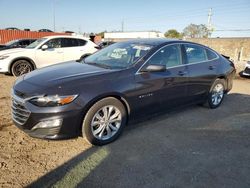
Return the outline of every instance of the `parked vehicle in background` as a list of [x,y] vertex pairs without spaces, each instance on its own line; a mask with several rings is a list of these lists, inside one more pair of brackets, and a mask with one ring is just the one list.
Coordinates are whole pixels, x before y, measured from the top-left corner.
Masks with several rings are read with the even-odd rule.
[[250,78],[250,61],[248,61],[245,66],[245,68],[243,72],[242,73],[243,76],[249,76]]
[[21,30],[15,27],[7,27],[9,28],[5,28],[5,30]]
[[88,141],[95,145],[102,145],[114,141],[121,133],[128,120],[134,117],[139,117],[189,104],[200,104],[205,103],[211,108],[218,108],[223,100],[225,94],[231,90],[235,69],[233,64],[222,56],[208,47],[198,44],[185,41],[161,39],[153,39],[151,40],[136,40],[117,43],[107,47],[84,59],[81,63],[69,62],[34,71],[19,78],[13,87],[12,96],[13,100],[12,109],[12,116],[15,124],[30,135],[36,137],[50,139],[55,139],[85,135]]
[[17,40],[13,40],[9,42],[4,45],[0,46],[0,50],[4,50],[14,48],[24,48],[32,43],[38,39],[19,39]]
[[103,41],[99,43],[98,44],[98,45],[100,48],[101,49],[106,47],[110,45],[116,43],[112,41]]
[[48,29],[41,29],[37,31],[40,32],[54,32]]
[[66,31],[63,33],[67,33],[72,34],[76,32],[71,31]]
[[82,37],[72,36],[64,36],[48,36],[37,40],[25,48],[10,49],[6,50],[0,52],[0,72],[5,73],[10,73],[15,76],[19,76],[27,73],[33,70],[58,63],[73,60],[77,60],[87,55],[94,53],[97,49],[97,45],[87,39]]

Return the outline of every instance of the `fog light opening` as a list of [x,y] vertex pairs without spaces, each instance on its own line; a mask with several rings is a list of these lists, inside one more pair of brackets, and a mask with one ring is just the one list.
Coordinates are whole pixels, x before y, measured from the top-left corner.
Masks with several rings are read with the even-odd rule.
[[63,121],[62,119],[56,119],[52,120],[48,120],[42,121],[35,125],[32,129],[33,130],[37,129],[41,128],[39,129],[48,128],[53,128],[61,126]]

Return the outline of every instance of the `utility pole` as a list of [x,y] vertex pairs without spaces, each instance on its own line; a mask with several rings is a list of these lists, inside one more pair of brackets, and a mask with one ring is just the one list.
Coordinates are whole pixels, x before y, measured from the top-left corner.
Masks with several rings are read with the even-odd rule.
[[213,14],[212,13],[212,8],[210,8],[208,14],[208,20],[207,27],[209,32],[209,36],[211,36],[212,32],[212,27],[211,18]]
[[82,34],[81,27],[80,25],[78,28],[78,33],[81,34]]
[[124,32],[124,20],[122,20],[121,27],[121,31]]
[[53,0],[53,29],[55,33],[55,20],[56,22],[55,13],[55,0]]

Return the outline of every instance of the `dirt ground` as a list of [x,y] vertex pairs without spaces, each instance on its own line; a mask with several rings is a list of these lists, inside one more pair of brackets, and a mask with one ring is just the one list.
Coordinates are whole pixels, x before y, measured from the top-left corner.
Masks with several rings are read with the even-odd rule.
[[[238,79],[234,81],[234,86],[228,97],[220,108],[212,111],[202,107],[193,107],[189,109],[144,122],[135,127],[125,129],[125,133],[116,142],[104,147],[92,147],[82,138],[60,141],[49,141],[32,138],[28,136],[14,126],[11,120],[10,109],[10,89],[15,80],[13,77],[0,74],[0,187],[23,187],[31,184],[35,187],[57,185],[54,187],[75,187],[73,186],[93,187],[103,185],[103,187],[140,187],[144,185],[148,188],[158,184],[161,187],[179,187],[183,181],[184,188],[189,182],[189,188],[196,183],[197,187],[206,187],[204,184],[198,184],[210,178],[212,185],[207,187],[229,187],[226,185],[237,185],[240,187],[239,181],[244,186],[249,187],[250,180],[245,178],[244,173],[248,178],[250,170],[249,159],[249,145],[250,147],[249,132],[249,114],[250,79]],[[226,158],[230,156],[236,157],[237,152],[241,154],[239,157],[244,157],[239,164],[239,168],[246,171],[234,171],[235,164],[234,163],[236,159]],[[73,165],[77,173],[69,169],[61,169],[63,165],[67,167],[73,164],[68,161],[77,161]],[[238,175],[239,182],[235,182],[227,179]],[[225,160],[231,165],[225,165],[226,171],[221,171],[224,167],[219,165],[224,164]],[[195,176],[190,176],[189,169],[193,172],[194,168],[196,172]],[[89,157],[85,157],[89,151],[96,151]],[[236,154],[229,150],[230,146],[235,148]],[[104,165],[97,168],[96,161],[98,161]],[[202,170],[196,170],[205,167],[204,171],[208,173],[204,175]],[[217,159],[214,152],[221,152]],[[186,171],[182,171],[183,166],[188,167]],[[217,117],[216,114],[222,114],[223,118]],[[124,163],[119,160],[121,158],[128,162]],[[217,167],[222,167],[218,171],[214,172]],[[104,180],[104,177],[110,180],[109,183]],[[215,132],[211,137],[211,129]],[[81,170],[80,177],[76,176]],[[99,158],[104,155],[105,160]],[[248,162],[244,162],[245,158],[248,158]],[[86,167],[86,160],[90,167]],[[45,184],[53,180],[52,184]],[[90,160],[95,160],[93,165]],[[173,170],[168,173],[169,168]],[[218,139],[220,144],[217,147]],[[166,123],[165,129],[162,129]],[[240,133],[240,141],[238,138]],[[214,161],[218,162],[218,166]],[[234,129],[234,132],[229,132]],[[222,134],[227,133],[227,136]],[[155,150],[159,147],[160,150]],[[191,135],[190,130],[193,131]]]
[[66,161],[75,156],[81,152],[89,148],[90,146],[83,138],[61,141],[49,141],[32,138],[28,136],[14,126],[11,119],[10,104],[10,90],[15,80],[15,78],[11,76],[1,75],[0,73],[0,187],[22,187],[30,183],[48,172],[52,169],[62,164]]

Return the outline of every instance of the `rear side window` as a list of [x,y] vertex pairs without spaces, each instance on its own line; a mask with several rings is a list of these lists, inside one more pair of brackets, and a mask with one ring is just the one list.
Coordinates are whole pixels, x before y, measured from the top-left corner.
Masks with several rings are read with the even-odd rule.
[[212,60],[217,58],[217,55],[213,52],[210,50],[206,49],[206,52],[208,60]]
[[187,56],[188,63],[190,64],[195,63],[202,62],[207,60],[206,51],[204,48],[197,45],[187,44],[184,45]]
[[79,44],[79,46],[83,46],[88,42],[86,41],[81,39],[77,39]]
[[62,47],[75,47],[79,46],[78,39],[70,38],[63,38],[62,43]]

